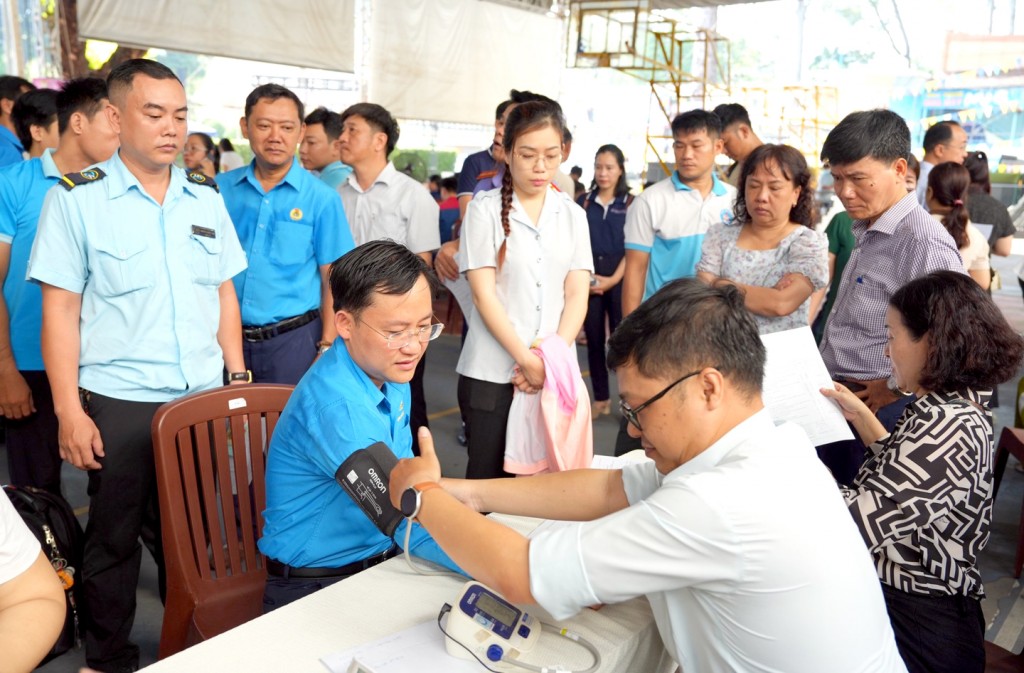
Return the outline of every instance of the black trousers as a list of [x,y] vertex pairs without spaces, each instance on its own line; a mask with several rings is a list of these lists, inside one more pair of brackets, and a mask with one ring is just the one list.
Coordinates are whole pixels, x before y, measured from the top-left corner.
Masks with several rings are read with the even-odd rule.
[[983,673],[985,666],[984,637],[984,618],[979,600],[962,596],[930,596],[908,593],[883,584],[883,594],[899,651],[910,673]]
[[50,386],[44,371],[20,371],[30,389],[36,411],[26,418],[16,420],[6,419],[7,439],[7,454],[10,483],[17,486],[31,486],[47,490],[61,496],[61,471],[62,461],[59,454],[58,435],[58,424],[54,409]]
[[263,615],[298,600],[349,577],[352,575],[322,578],[286,578],[271,575],[267,577],[263,599]]
[[87,411],[99,430],[105,455],[97,460],[103,467],[89,472],[88,494],[90,499],[88,524],[86,528],[82,574],[84,605],[84,626],[87,662],[90,667],[106,670],[138,666],[139,650],[129,639],[134,620],[141,556],[140,538],[152,554],[158,566],[161,600],[165,595],[166,582],[159,525],[159,513],[151,432],[152,417],[161,403],[125,401],[85,392]]
[[458,401],[466,420],[466,431],[468,458],[466,478],[473,479],[499,478],[513,476],[503,470],[508,418],[514,391],[513,384],[500,384],[474,379],[460,375],[458,382]]
[[429,424],[425,396],[424,383],[426,352],[424,352],[417,366],[413,377],[410,382],[411,395],[410,424],[410,430],[412,434],[412,450],[415,456],[419,456],[418,430],[421,426],[429,428]]
[[[606,364],[605,344],[608,335],[615,330],[622,318],[621,303],[621,282],[604,295],[590,295],[588,303],[588,309],[583,326],[587,342],[588,363],[595,401],[604,401],[610,398],[608,370]],[[605,328],[606,320],[608,325],[607,333]]]

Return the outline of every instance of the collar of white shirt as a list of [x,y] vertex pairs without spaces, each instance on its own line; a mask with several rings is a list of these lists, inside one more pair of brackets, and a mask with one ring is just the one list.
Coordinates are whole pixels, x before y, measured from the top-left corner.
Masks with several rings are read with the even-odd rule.
[[713,444],[695,457],[673,470],[666,477],[682,476],[704,472],[714,468],[737,447],[749,440],[766,437],[775,430],[775,424],[766,408],[763,408],[735,426]]

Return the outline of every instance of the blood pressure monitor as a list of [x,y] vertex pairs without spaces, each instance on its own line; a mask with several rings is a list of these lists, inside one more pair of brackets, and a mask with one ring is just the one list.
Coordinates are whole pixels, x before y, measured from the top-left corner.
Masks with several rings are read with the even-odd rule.
[[540,636],[541,626],[536,617],[521,610],[493,591],[481,584],[471,581],[464,585],[461,595],[448,617],[446,646],[448,653],[454,656],[469,659],[474,655],[480,659],[495,662],[505,659],[516,659],[519,653],[532,650]]

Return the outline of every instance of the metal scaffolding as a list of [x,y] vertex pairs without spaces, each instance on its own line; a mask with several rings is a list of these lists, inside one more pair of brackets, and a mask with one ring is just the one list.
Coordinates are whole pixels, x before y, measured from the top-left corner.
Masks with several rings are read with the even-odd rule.
[[665,157],[670,157],[671,134],[669,129],[672,118],[681,111],[693,107],[707,107],[711,98],[730,95],[731,53],[729,41],[712,30],[683,23],[670,13],[659,10],[655,0],[570,0],[569,5],[567,66],[575,68],[613,68],[650,84],[651,102],[646,139],[644,165],[648,165],[652,153],[666,176],[670,172]]

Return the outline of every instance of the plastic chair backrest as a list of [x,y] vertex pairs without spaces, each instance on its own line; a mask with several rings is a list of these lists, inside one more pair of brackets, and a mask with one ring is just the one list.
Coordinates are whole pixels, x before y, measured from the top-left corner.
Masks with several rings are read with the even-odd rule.
[[265,560],[255,545],[263,528],[263,512],[266,503],[265,474],[266,451],[279,417],[294,387],[274,384],[246,384],[192,394],[161,406],[154,416],[152,429],[167,585],[167,594],[159,654],[162,659],[192,644],[214,636],[260,615],[266,574]]

